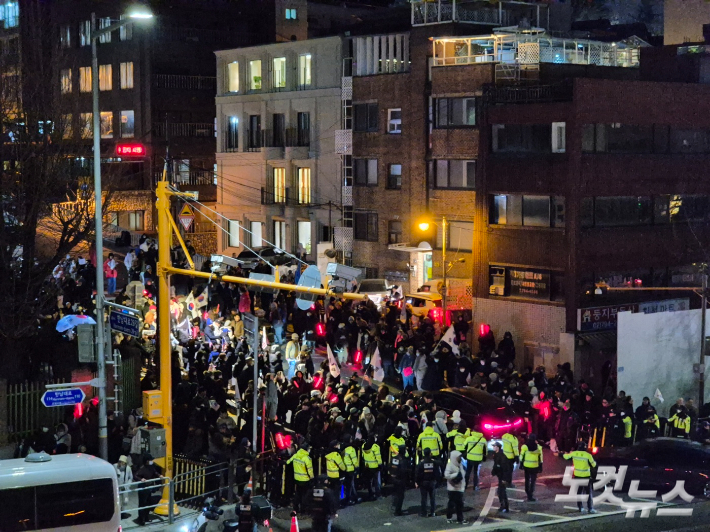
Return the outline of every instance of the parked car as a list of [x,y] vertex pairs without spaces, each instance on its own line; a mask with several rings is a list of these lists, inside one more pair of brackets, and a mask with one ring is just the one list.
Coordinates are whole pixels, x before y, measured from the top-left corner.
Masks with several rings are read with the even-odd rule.
[[[480,423],[481,431],[489,441],[489,445],[507,432],[517,435],[523,427],[523,419],[509,406],[502,400],[487,392],[474,388],[467,387],[463,388],[448,388],[432,392],[434,400],[438,408],[445,411],[450,417],[455,410],[459,410],[462,418],[470,429]],[[426,392],[418,391],[414,395],[421,395]]]
[[442,322],[443,318],[442,297],[439,293],[417,292],[418,293],[406,294],[404,298],[407,304],[411,306],[412,314],[421,318],[429,316],[436,321]]
[[373,301],[373,303],[379,307],[384,303],[385,299],[391,295],[391,285],[384,279],[363,279],[357,287],[357,293],[363,294],[367,295],[369,299]]
[[285,265],[290,263],[292,259],[281,250],[277,248],[269,246],[267,247],[262,247],[252,248],[253,250],[246,249],[239,253],[237,259],[243,262],[243,268],[248,269],[253,269],[258,265],[261,260],[267,261],[275,266]]
[[627,466],[623,490],[627,491],[631,481],[638,480],[640,490],[657,490],[659,496],[672,490],[678,481],[685,481],[685,491],[693,496],[710,497],[710,447],[688,440],[672,438],[655,438],[641,441],[629,447],[591,449],[599,466]]

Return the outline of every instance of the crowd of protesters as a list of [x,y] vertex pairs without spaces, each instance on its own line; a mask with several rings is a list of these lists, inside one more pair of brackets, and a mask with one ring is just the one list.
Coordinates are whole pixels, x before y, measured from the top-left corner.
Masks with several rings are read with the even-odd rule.
[[[416,316],[403,300],[394,297],[378,307],[371,300],[319,299],[307,310],[298,310],[295,293],[252,292],[242,285],[213,280],[208,284],[174,276],[171,297],[171,322],[174,452],[193,458],[206,457],[216,462],[237,461],[237,485],[241,491],[250,477],[250,464],[261,449],[273,450],[270,468],[271,502],[304,509],[303,469],[306,455],[320,473],[331,476],[338,455],[344,464],[330,482],[343,488],[342,504],[356,504],[365,490],[371,500],[382,495],[382,483],[393,485],[394,493],[423,482],[421,465],[435,460],[433,484],[446,480],[452,502],[447,514],[461,522],[459,492],[479,486],[477,470],[463,469],[462,459],[472,461],[466,442],[481,427],[467,427],[458,412],[448,416],[431,394],[445,387],[473,387],[500,397],[525,420],[514,446],[517,459],[520,441],[529,452],[546,445],[555,453],[571,453],[580,440],[622,445],[662,434],[662,423],[647,397],[636,407],[632,398],[609,387],[597,395],[583,379],[575,379],[568,363],[551,368],[516,368],[516,350],[512,335],[506,331],[498,343],[488,325],[473,328],[465,312],[454,313],[450,330],[433,318]],[[115,346],[143,358],[145,371],[140,390],[157,389],[159,368],[155,348],[156,246],[148,239],[124,258],[129,283],[139,283],[145,291],[143,338],[114,337]],[[44,426],[26,445],[32,449],[56,453],[82,451],[97,453],[97,409],[92,403],[70,424],[62,424],[56,431]],[[55,269],[52,282],[60,294],[59,312],[75,313],[90,309],[96,259],[69,258]],[[128,465],[134,477],[147,462],[136,433],[147,422],[140,407],[129,413],[109,414],[109,459],[119,467]],[[667,422],[673,435],[710,442],[710,425],[697,422],[699,414],[692,402],[677,401]],[[249,349],[241,316],[246,312],[258,316],[264,336],[258,354]],[[130,298],[127,288],[118,292],[110,280],[117,261],[111,253],[103,266],[107,281],[120,303]],[[265,424],[264,436],[252,442],[254,393],[259,417]],[[494,473],[507,478],[509,465],[496,455]],[[432,457],[432,448],[420,443],[436,434],[442,446]],[[173,252],[173,262],[179,265],[186,259],[178,247]],[[297,282],[298,270],[282,277],[281,282]],[[228,273],[246,277],[249,271],[236,269]],[[395,497],[395,513],[401,513],[401,500]],[[334,361],[326,355],[326,345],[333,349]],[[310,482],[315,474],[305,469]],[[423,493],[422,513],[427,513]]]

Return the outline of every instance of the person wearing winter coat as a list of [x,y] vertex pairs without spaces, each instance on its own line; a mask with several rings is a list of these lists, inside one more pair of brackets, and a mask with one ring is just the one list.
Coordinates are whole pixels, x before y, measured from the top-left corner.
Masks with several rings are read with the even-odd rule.
[[465,489],[465,470],[461,460],[462,454],[458,451],[452,451],[444,472],[447,483],[448,502],[447,509],[447,523],[453,523],[452,517],[455,510],[458,524],[465,524],[469,523],[463,518],[463,496]]
[[512,483],[513,461],[506,457],[502,450],[502,444],[497,440],[494,444],[495,451],[494,456],[494,463],[491,474],[499,478],[497,494],[500,502],[500,512],[505,513],[509,512],[509,504],[507,494],[507,486]]
[[426,357],[421,350],[417,350],[415,359],[413,367],[414,374],[416,381],[416,385],[417,389],[422,390],[424,389],[422,385],[427,371],[427,366]]
[[403,383],[402,385],[404,389],[408,388],[413,389],[415,376],[413,368],[415,361],[413,353],[413,347],[409,346],[401,356],[398,365],[398,372],[402,374]]
[[128,507],[129,501],[129,497],[125,487],[125,486],[130,484],[134,481],[132,469],[128,464],[128,457],[124,455],[121,455],[118,461],[114,466],[117,476],[121,503],[123,507]]

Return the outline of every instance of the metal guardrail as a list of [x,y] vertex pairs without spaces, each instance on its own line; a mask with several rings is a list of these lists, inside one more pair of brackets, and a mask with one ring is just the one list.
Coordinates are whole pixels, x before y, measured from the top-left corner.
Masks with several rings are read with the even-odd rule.
[[129,232],[131,237],[131,246],[134,247],[138,246],[141,235],[130,230],[119,226],[114,224],[104,224],[103,235],[105,241],[110,241],[112,244],[115,243],[116,238],[120,237],[124,231]]

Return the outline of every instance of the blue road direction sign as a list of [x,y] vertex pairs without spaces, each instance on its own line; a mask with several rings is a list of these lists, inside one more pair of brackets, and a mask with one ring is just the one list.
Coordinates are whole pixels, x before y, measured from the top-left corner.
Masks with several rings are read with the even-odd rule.
[[112,310],[110,314],[110,327],[113,331],[118,332],[135,337],[140,337],[140,319],[127,313],[122,312],[119,310]]
[[49,390],[44,393],[41,399],[42,404],[46,407],[59,407],[75,405],[82,402],[85,398],[85,393],[79,388],[67,388],[65,389],[59,389]]

